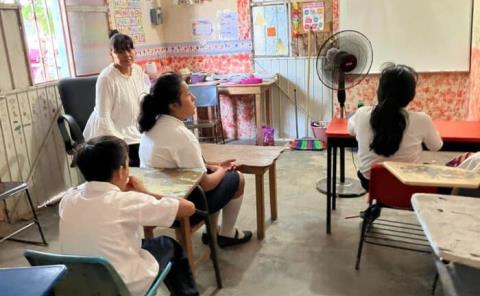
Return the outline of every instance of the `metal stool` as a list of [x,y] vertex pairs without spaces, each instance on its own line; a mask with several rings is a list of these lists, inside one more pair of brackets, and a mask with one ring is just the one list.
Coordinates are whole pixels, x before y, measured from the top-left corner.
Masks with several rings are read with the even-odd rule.
[[[34,217],[32,222],[26,225],[3,237],[0,237],[0,243],[1,243],[7,240],[15,241],[25,243],[36,244],[40,244],[47,245],[43,232],[36,213],[31,197],[29,192],[27,183],[21,182],[0,182],[0,200],[2,201],[7,199],[21,192],[25,191],[27,195],[28,202]],[[43,242],[32,241],[12,238],[12,237],[21,232],[34,225],[36,223]]]

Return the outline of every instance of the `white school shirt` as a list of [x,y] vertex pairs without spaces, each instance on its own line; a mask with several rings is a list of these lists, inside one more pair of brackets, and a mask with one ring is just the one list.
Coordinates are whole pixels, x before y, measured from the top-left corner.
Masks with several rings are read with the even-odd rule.
[[88,120],[83,133],[86,140],[97,136],[110,135],[118,137],[126,141],[128,145],[139,143],[140,135],[137,125],[137,120],[140,109],[139,105],[143,94],[148,93],[150,85],[147,77],[139,65],[133,64],[131,75],[123,75],[112,63],[99,74],[96,86],[96,95],[95,108]]
[[184,122],[170,115],[161,115],[157,120],[153,128],[147,132],[143,133],[140,140],[139,156],[140,158],[140,167],[149,168],[202,168],[206,173],[206,166],[202,156],[200,144],[198,140],[192,132],[185,126]]
[[152,196],[134,191],[123,192],[116,186],[107,182],[88,182],[69,190],[64,195],[59,206],[59,231],[60,249],[63,254],[68,254],[90,256],[103,256],[110,262],[123,280],[133,295],[144,295],[158,274],[159,266],[156,260],[148,251],[141,248],[141,241],[143,237],[143,226],[171,226],[177,214],[179,203],[178,199],[164,197],[159,200]]
[[423,112],[406,111],[408,115],[407,125],[401,142],[398,151],[390,157],[385,157],[377,154],[369,148],[373,140],[373,131],[370,124],[371,113],[374,107],[370,106],[366,106],[358,109],[348,122],[348,130],[350,134],[356,137],[358,144],[359,171],[368,179],[370,178],[370,169],[372,165],[384,161],[396,161],[416,163],[420,162],[423,142],[429,150],[437,151],[442,147],[443,142],[430,117]]

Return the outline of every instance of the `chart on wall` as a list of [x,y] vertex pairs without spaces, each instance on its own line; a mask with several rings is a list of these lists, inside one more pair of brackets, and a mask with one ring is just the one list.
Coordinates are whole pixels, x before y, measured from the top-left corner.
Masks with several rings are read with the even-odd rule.
[[283,56],[288,55],[289,45],[287,7],[283,3],[278,5],[260,6],[255,6],[252,8],[253,26],[254,46],[255,56]]
[[145,43],[145,34],[143,26],[142,0],[111,0],[111,4],[112,14],[114,21],[115,28],[120,32],[129,35],[133,39],[135,43]]

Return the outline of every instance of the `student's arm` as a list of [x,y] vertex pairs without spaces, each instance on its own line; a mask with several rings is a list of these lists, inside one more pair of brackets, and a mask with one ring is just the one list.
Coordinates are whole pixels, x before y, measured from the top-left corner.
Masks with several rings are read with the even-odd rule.
[[439,133],[429,116],[425,114],[425,128],[423,129],[425,133],[423,141],[425,145],[429,150],[433,151],[437,151],[442,147],[443,143],[443,142]]
[[231,170],[235,170],[236,168],[234,159],[230,159],[225,161],[224,161],[219,164],[215,166],[215,169],[213,173],[209,174],[205,174],[200,182],[200,185],[205,192],[207,192],[214,189],[223,179],[226,173]]

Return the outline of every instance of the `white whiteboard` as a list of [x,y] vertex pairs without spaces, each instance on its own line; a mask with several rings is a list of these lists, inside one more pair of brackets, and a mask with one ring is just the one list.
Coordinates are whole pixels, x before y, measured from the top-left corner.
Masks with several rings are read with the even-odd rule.
[[372,44],[374,57],[371,72],[380,73],[383,62],[392,62],[411,66],[418,72],[470,71],[471,30],[472,14],[472,0],[340,0],[339,13],[339,20],[340,30],[350,29],[360,31],[368,37]]

